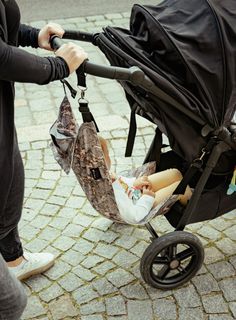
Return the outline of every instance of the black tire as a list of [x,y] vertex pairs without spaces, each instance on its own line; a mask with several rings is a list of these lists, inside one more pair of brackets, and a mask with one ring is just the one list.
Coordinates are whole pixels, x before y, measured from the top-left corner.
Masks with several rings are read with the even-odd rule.
[[[166,290],[175,288],[182,285],[190,280],[197,272],[201,268],[204,258],[204,249],[199,239],[193,234],[183,231],[175,231],[155,239],[146,249],[142,257],[140,265],[140,271],[143,278],[146,283],[153,287]],[[180,246],[184,248],[179,252]]]

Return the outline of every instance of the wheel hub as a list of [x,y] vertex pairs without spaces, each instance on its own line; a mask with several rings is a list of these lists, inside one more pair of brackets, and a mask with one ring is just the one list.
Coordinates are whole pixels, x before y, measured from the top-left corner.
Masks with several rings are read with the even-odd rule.
[[169,265],[172,270],[175,269],[177,269],[180,265],[180,261],[175,259],[176,260],[172,260],[170,263],[170,265]]

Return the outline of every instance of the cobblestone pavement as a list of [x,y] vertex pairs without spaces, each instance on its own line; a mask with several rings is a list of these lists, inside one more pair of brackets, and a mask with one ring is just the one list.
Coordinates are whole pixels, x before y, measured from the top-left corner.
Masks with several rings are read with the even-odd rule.
[[[213,221],[195,224],[185,229],[197,235],[201,240],[205,248],[205,262],[199,273],[186,285],[174,290],[163,291],[151,288],[141,279],[139,268],[140,259],[149,242],[149,234],[146,229],[127,225],[117,225],[99,216],[92,208],[85,197],[73,174],[66,176],[55,162],[48,146],[49,140],[48,129],[56,117],[59,104],[63,97],[63,90],[59,83],[42,86],[17,84],[16,115],[16,122],[21,149],[25,165],[26,183],[23,217],[20,223],[20,231],[25,249],[34,252],[45,250],[53,253],[57,256],[56,265],[44,274],[27,280],[24,285],[29,297],[28,304],[22,319],[58,320],[62,319],[101,320],[150,320],[154,319],[167,320],[175,319],[184,320],[225,320],[236,319],[236,210]],[[141,164],[154,131],[153,127],[141,118],[138,122],[139,129],[132,159],[123,158],[128,127],[129,109],[122,90],[116,82],[88,76],[88,88],[87,97],[95,117],[104,137],[108,138],[114,167],[119,171],[135,165]],[[128,13],[84,18],[62,20],[58,21],[66,28],[88,31],[99,31],[105,25],[111,24],[128,26]],[[90,44],[83,45],[89,53],[90,61],[101,63],[107,63],[101,53]],[[153,219],[153,224],[160,234],[168,233],[172,229],[164,217]],[[34,25],[41,26],[46,22],[42,21]],[[74,100],[73,105],[76,113],[77,104]],[[75,83],[73,76],[70,82]]]

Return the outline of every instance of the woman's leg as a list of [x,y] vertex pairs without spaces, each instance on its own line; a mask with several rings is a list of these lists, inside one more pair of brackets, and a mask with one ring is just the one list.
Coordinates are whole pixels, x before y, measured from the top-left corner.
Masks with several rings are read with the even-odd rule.
[[17,144],[15,144],[14,149],[13,177],[10,190],[8,196],[6,205],[4,209],[4,212],[1,216],[1,221],[0,244],[0,252],[5,260],[6,262],[13,261],[23,256],[23,252],[22,245],[19,237],[18,230],[17,226],[21,216],[24,194],[24,170],[22,160]]
[[19,320],[26,306],[27,301],[27,297],[25,292],[19,281],[9,272],[6,264],[1,255],[0,256],[0,312],[0,320]]
[[[157,206],[159,204],[170,197],[173,193],[177,187],[180,182],[181,181],[177,181],[166,187],[161,189],[156,192],[155,193],[155,201],[153,207]],[[184,195],[179,195],[179,199],[178,199],[182,205],[186,205],[188,201],[191,197],[192,193],[190,188],[188,187],[187,187]]]
[[182,179],[182,175],[180,171],[176,169],[172,168],[174,169],[170,169],[155,173],[149,176],[148,175],[148,179],[152,185],[152,190],[155,192],[168,186],[172,185],[173,183],[178,181],[178,182]]

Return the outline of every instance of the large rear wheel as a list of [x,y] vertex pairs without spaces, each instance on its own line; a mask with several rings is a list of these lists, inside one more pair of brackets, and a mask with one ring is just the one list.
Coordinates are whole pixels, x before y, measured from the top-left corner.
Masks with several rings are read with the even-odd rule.
[[143,278],[146,283],[153,287],[161,289],[172,289],[182,285],[190,280],[197,272],[201,268],[204,258],[204,249],[199,239],[193,234],[183,231],[175,231],[155,239],[146,249],[142,257],[140,265],[140,271]]

